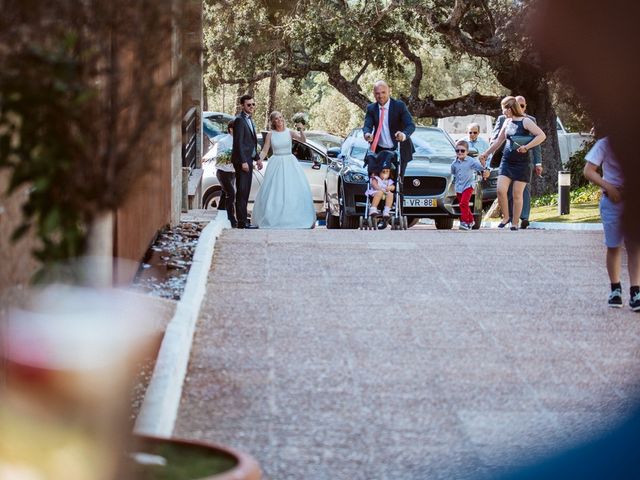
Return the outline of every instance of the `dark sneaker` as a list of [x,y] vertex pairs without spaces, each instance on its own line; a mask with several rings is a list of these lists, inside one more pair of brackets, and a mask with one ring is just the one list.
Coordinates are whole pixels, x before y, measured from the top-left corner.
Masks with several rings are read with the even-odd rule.
[[460,222],[459,227],[460,230],[469,230],[470,228],[469,224],[468,224],[464,222]]
[[634,295],[634,297],[630,299],[629,304],[630,308],[634,311],[636,312],[640,312],[640,292],[639,292]]
[[522,219],[520,223],[520,229],[527,229],[530,224],[529,220],[525,219]]
[[[616,308],[621,308],[622,306],[622,294],[621,289],[616,288],[616,289],[611,291],[608,298],[608,303],[609,307]],[[640,299],[639,302],[640,304]]]

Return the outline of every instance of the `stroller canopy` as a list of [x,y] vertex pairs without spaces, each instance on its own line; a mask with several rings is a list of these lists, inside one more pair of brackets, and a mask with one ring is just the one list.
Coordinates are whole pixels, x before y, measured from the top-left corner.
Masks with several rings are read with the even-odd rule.
[[384,169],[391,169],[398,170],[398,160],[396,152],[394,151],[383,150],[376,154],[369,152],[365,157],[364,163],[367,166],[368,174],[371,175],[375,173],[380,173]]
[[369,175],[380,171],[385,168],[400,170],[402,176],[403,174],[407,163],[412,160],[413,145],[410,136],[408,139],[400,144],[400,153],[401,159],[398,158],[398,151],[383,150],[375,154],[372,151],[367,153],[364,160],[364,164],[367,168]]

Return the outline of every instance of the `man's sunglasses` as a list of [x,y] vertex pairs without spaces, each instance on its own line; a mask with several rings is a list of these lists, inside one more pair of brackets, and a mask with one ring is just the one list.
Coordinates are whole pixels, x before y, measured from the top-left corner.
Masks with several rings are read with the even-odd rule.
[[246,105],[250,107],[255,107],[256,105],[256,103],[247,103]]
[[467,151],[466,149],[455,149],[455,152],[458,153],[463,153]]
[[468,132],[468,134],[477,134],[480,132],[475,131],[472,131]]

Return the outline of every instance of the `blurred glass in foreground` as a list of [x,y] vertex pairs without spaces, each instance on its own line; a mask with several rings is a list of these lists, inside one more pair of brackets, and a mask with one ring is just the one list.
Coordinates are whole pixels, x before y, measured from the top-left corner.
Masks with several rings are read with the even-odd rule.
[[129,414],[131,385],[137,365],[156,348],[160,338],[159,331],[153,323],[155,315],[147,302],[141,302],[138,295],[121,290],[107,288],[81,287],[59,282],[33,290],[24,304],[11,310],[0,326],[0,480],[42,479],[95,480],[126,478],[122,460],[130,440]]

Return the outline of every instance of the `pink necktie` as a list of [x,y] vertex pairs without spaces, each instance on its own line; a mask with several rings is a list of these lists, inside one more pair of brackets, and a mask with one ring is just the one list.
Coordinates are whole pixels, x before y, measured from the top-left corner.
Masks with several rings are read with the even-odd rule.
[[385,116],[385,108],[381,106],[380,109],[380,117],[379,121],[378,126],[375,133],[374,139],[371,145],[371,150],[375,153],[376,149],[382,129],[383,124]]

